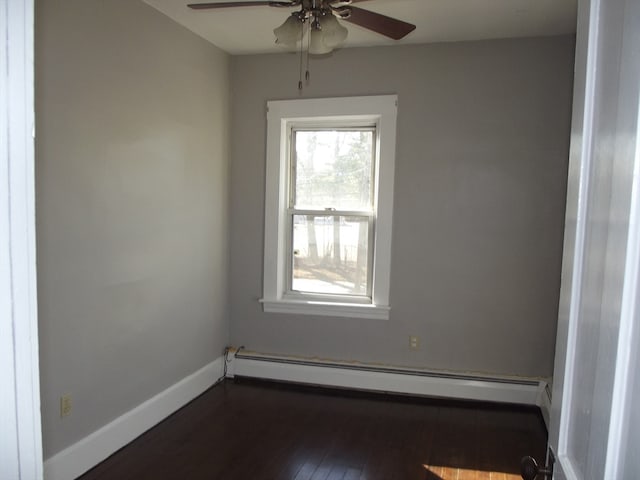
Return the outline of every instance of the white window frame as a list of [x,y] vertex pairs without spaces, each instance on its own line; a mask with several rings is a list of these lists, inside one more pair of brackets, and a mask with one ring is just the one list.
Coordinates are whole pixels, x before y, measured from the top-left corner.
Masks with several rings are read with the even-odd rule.
[[[394,175],[396,139],[397,95],[271,101],[267,102],[267,138],[263,297],[261,301],[264,312],[320,315],[325,316],[380,319],[385,320],[389,318],[390,307],[389,302]],[[292,127],[321,124],[328,127],[332,122],[337,126],[354,125],[376,125],[374,205],[375,219],[371,296],[364,304],[361,299],[350,300],[347,296],[287,295],[287,264],[289,244],[287,222],[290,149],[290,134]]]

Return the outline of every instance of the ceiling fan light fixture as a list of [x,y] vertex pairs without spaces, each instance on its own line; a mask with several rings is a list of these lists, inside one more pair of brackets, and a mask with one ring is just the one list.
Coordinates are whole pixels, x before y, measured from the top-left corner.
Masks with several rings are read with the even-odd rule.
[[276,43],[286,46],[295,46],[300,39],[302,35],[303,21],[295,14],[290,15],[284,23],[272,31],[276,37]]

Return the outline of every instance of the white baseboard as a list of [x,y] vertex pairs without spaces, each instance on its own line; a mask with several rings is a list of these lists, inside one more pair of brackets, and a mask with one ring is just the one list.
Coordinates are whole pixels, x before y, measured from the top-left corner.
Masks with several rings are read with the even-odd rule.
[[497,402],[535,406],[540,406],[541,392],[545,391],[546,382],[538,378],[492,376],[388,367],[366,364],[319,361],[315,359],[309,360],[292,357],[282,357],[241,351],[231,357],[228,367],[228,376],[242,376],[325,386],[445,398]]
[[549,431],[550,427],[550,419],[552,402],[551,395],[551,389],[550,382],[541,382],[537,404],[541,411],[541,413],[548,431]]
[[224,358],[220,357],[214,361],[96,431],[45,461],[44,466],[44,480],[71,480],[76,478],[99,463],[201,394],[213,385],[223,372]]

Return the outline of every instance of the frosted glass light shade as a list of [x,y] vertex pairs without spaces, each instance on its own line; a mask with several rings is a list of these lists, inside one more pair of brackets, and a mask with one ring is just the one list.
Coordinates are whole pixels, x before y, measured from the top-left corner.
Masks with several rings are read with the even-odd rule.
[[329,46],[325,44],[324,39],[324,34],[323,30],[313,28],[310,34],[309,53],[312,54],[317,55],[330,53],[333,49]]
[[301,39],[303,22],[296,16],[291,14],[282,25],[273,30],[276,37],[276,43],[288,46],[294,46]]
[[346,39],[349,31],[343,26],[341,25],[333,14],[329,14],[322,17],[320,20],[321,29],[323,33],[323,43],[328,47],[332,49],[341,45]]

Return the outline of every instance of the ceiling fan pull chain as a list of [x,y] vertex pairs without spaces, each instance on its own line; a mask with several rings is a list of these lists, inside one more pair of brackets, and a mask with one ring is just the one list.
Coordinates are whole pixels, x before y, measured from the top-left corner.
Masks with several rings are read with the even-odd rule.
[[310,77],[309,65],[310,61],[310,57],[309,53],[311,42],[311,31],[313,27],[309,21],[309,32],[307,40],[306,62],[306,66],[305,79],[308,85]]
[[299,68],[299,76],[298,89],[301,91],[303,88],[302,74],[303,66],[303,61],[304,31],[304,27],[305,25],[303,20],[302,28],[299,30],[301,31],[300,38],[300,45]]

